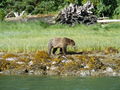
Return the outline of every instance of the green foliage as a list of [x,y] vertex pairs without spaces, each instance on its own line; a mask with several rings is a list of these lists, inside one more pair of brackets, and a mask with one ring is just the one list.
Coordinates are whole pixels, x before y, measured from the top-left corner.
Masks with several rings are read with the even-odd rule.
[[65,2],[72,3],[78,3],[76,4],[81,5],[83,0],[64,0]]
[[96,12],[98,16],[104,16],[103,13],[104,12],[106,11],[106,8],[104,4],[103,3],[99,3],[97,6],[97,8]]
[[0,8],[4,8],[4,7],[6,4],[6,0],[2,0],[1,2],[0,0]]
[[117,5],[117,1],[115,0],[100,0],[99,5],[98,3],[96,11],[98,16],[112,16],[114,12],[115,8],[116,10]]
[[[0,8],[4,9],[7,13],[11,12],[12,11],[22,12],[23,10],[27,12],[28,13],[35,14],[52,12],[56,12],[56,11],[61,9],[62,8],[67,4],[72,3],[76,3],[80,5],[86,3],[88,0],[1,0],[0,4]],[[119,5],[120,7],[120,0],[90,0],[94,5],[95,7],[94,14],[98,15],[99,16],[107,16],[111,17],[113,14],[118,15],[120,12],[119,7],[120,9]]]
[[66,2],[73,3],[76,1],[74,0],[65,0]]
[[7,11],[9,13],[11,11],[22,12],[24,10],[28,13],[36,14],[41,13],[53,12],[59,9],[59,7],[63,6],[64,4],[64,0],[2,0],[2,2],[0,2],[0,7]]
[[48,1],[50,0],[46,1],[42,0],[44,1],[42,1],[39,3],[37,5],[33,11],[32,14],[42,13],[46,13],[55,11],[59,9],[59,7],[64,6],[64,2],[61,0],[52,0]]
[[47,13],[49,11],[50,13],[53,9],[54,11],[55,6],[54,8],[54,2],[52,1],[46,1],[48,2],[43,1],[39,3],[35,9],[36,11],[35,10],[34,14],[41,13]]
[[19,1],[18,0],[15,4],[13,10],[14,8],[14,11],[20,12],[24,10],[25,10],[26,6],[25,3],[23,3]]
[[25,11],[26,9],[27,13],[31,13],[34,9],[34,6],[32,5],[27,5]]
[[119,6],[115,9],[113,18],[117,18],[118,19],[119,18],[120,20],[120,0],[117,0],[117,6]]
[[116,8],[114,12],[115,15],[120,15],[120,6]]
[[115,18],[120,19],[120,6],[115,9],[113,18]]
[[2,9],[0,9],[0,21],[4,21],[3,20],[5,16],[5,11]]

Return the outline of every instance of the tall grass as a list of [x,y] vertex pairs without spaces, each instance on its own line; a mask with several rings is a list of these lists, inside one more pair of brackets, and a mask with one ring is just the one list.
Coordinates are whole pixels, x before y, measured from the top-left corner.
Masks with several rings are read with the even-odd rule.
[[[73,27],[70,27],[66,25],[48,25],[44,23],[42,23],[38,21],[34,22],[23,22],[25,23],[20,22],[14,23],[16,22],[0,22],[0,51],[15,52],[29,52],[39,50],[47,50],[47,44],[49,40],[50,39],[56,37],[68,37],[76,41],[77,48],[79,51],[86,50],[91,50],[96,49],[94,50],[99,50],[103,49],[107,47],[114,47],[118,49],[120,49],[120,23],[116,23],[106,24],[103,25],[99,24],[89,26],[81,25],[77,25]],[[70,51],[71,50],[73,49],[69,47]]]

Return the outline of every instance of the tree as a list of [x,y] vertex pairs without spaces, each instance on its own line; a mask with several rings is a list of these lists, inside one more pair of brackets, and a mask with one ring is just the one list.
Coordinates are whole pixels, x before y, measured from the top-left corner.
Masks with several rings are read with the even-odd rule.
[[99,4],[97,6],[97,10],[96,10],[98,15],[101,16],[109,16],[107,17],[111,16],[110,17],[113,15],[115,8],[116,10],[117,5],[117,1],[115,0],[100,0]]
[[78,4],[81,5],[82,4],[82,0],[77,0]]
[[0,21],[4,21],[3,20],[5,16],[5,11],[2,9],[0,9]]

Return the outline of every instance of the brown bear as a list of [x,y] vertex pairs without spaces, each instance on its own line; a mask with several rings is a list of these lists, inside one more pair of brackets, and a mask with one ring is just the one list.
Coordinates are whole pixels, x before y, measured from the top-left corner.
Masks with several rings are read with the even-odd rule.
[[[66,50],[67,46],[70,45],[74,47],[75,47],[75,43],[74,40],[64,37],[65,38],[54,38],[49,41],[48,46],[48,54],[51,55],[51,50],[54,55],[55,53],[56,52],[59,47],[60,49],[60,53],[64,54],[65,55],[67,51]],[[53,47],[53,52],[52,50]]]

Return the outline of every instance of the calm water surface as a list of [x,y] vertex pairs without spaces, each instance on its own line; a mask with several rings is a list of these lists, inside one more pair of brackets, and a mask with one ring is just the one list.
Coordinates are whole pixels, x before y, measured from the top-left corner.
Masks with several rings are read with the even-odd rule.
[[120,77],[93,77],[95,78],[91,77],[82,78],[78,77],[48,77],[32,76],[0,76],[0,90],[120,90]]

